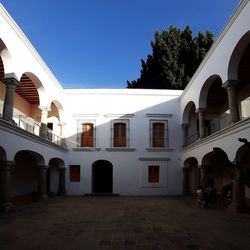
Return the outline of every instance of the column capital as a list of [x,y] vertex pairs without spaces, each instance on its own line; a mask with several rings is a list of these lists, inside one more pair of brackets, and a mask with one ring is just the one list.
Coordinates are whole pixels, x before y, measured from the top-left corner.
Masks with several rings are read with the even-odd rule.
[[9,161],[5,160],[7,161],[0,161],[0,169],[6,170],[10,170],[12,166],[13,167],[15,165],[15,161]]
[[13,73],[9,74],[6,74],[4,79],[3,80],[3,81],[6,86],[16,88],[20,83],[17,78],[15,74]]
[[197,113],[204,113],[206,110],[206,108],[202,107],[197,109],[194,111]]
[[225,88],[235,87],[239,84],[239,80],[228,80],[224,83],[223,83],[222,87]]
[[47,165],[38,165],[38,167],[41,171],[46,170],[49,168]]
[[51,108],[47,106],[39,106],[39,109],[42,111],[47,111],[47,112],[51,111]]

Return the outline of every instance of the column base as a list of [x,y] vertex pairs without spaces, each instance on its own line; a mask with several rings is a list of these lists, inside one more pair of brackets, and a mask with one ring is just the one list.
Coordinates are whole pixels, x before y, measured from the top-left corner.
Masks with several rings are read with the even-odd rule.
[[14,206],[12,202],[10,202],[6,203],[0,204],[0,212],[8,213],[13,211],[14,210]]

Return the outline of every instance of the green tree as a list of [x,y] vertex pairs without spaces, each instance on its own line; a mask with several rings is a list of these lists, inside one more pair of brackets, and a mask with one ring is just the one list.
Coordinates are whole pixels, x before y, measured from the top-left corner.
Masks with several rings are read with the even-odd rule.
[[127,88],[142,88],[165,89],[184,89],[209,49],[213,42],[213,34],[207,31],[205,34],[200,32],[193,38],[192,32],[189,26],[186,26],[182,31],[171,25],[168,30],[163,30],[161,33],[157,32],[154,33],[154,41],[151,41],[152,53],[148,55],[146,61],[141,60],[141,67],[140,76],[137,80],[127,81]]

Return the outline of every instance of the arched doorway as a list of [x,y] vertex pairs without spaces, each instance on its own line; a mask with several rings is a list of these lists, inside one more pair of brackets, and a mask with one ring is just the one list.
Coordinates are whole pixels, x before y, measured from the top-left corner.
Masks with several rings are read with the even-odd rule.
[[202,181],[205,187],[211,186],[215,188],[219,191],[221,191],[224,185],[229,184],[232,180],[232,167],[227,155],[222,149],[214,147],[213,150],[205,155],[202,160],[202,166],[204,175]]
[[[34,201],[43,199],[44,191],[43,193],[44,188],[43,175],[45,173],[44,158],[39,154],[32,151],[24,150],[16,153],[14,160],[16,163],[11,172],[11,194],[13,203],[17,206],[21,206],[24,204]],[[45,184],[46,186],[46,181]]]
[[109,161],[103,160],[99,160],[95,162],[94,162],[92,166],[92,192],[95,193],[113,193],[113,166]]
[[183,172],[184,170],[183,183],[183,194],[195,194],[197,189],[198,184],[202,183],[201,182],[201,172],[199,167],[198,166],[198,162],[196,158],[192,157],[190,157],[184,161],[184,167]]
[[64,161],[58,158],[51,158],[49,162],[49,168],[47,169],[46,182],[46,186],[47,194],[52,195],[56,195],[65,194],[65,166]]

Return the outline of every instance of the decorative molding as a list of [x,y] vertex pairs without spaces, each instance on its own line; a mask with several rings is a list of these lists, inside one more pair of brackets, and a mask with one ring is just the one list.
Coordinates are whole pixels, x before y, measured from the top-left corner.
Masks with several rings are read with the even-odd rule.
[[99,114],[73,114],[72,116],[76,118],[83,118],[81,119],[88,118],[94,118],[102,116]]
[[173,114],[160,114],[154,113],[150,113],[145,115],[147,116],[145,117],[156,118],[169,118],[173,117]]
[[147,148],[145,149],[149,152],[173,152],[174,150],[175,149],[167,148]]
[[152,157],[141,157],[140,156],[139,161],[170,161],[171,159],[170,158],[160,157],[162,158]]
[[72,148],[73,151],[78,152],[92,152],[101,151],[101,148],[91,147],[79,147],[75,148]]
[[116,118],[120,119],[123,118],[121,119],[126,118],[133,118],[134,116],[134,114],[105,114],[104,116],[108,118]]
[[111,152],[132,152],[136,150],[135,148],[129,148],[117,147],[113,147],[111,148],[105,148],[106,151]]

